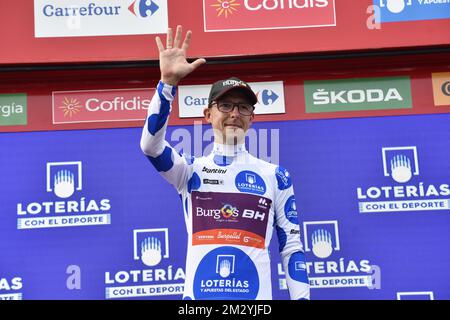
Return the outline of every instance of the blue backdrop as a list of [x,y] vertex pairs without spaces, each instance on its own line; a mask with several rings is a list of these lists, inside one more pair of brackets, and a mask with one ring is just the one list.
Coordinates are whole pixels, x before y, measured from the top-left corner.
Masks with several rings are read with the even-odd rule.
[[[19,133],[4,133],[0,135],[0,299],[180,299],[184,275],[186,243],[187,239],[181,203],[176,192],[154,169],[142,153],[139,146],[141,128],[121,129]],[[312,299],[450,299],[450,191],[450,115],[414,116],[255,123],[253,127],[259,138],[259,154],[267,147],[273,159],[289,170],[293,179],[302,237],[306,251]],[[275,237],[271,245],[274,299],[288,299]],[[161,240],[161,260],[152,266],[144,256],[144,239],[149,233]],[[167,134],[189,132],[195,137],[193,127],[170,127]],[[268,132],[267,142],[259,136],[261,132]],[[210,141],[203,141],[203,147],[209,145]]]

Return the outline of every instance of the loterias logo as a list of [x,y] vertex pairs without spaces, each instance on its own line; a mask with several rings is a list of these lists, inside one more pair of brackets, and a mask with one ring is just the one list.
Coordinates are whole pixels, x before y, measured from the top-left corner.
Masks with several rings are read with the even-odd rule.
[[167,0],[99,0],[95,1],[91,0],[34,0],[35,28],[35,37],[42,37],[96,36],[147,34],[164,33],[168,28]]
[[203,0],[204,20],[204,28],[206,32],[211,31],[234,31],[247,30],[270,29],[278,29],[335,26],[336,25],[334,0]]
[[[359,213],[419,211],[442,210],[450,210],[450,201],[448,197],[450,194],[450,187],[448,183],[440,183],[442,172],[436,173],[440,180],[435,179],[428,173],[425,178],[420,178],[419,161],[419,153],[416,146],[401,146],[397,147],[384,147],[381,151],[381,156],[384,176],[389,179],[386,184],[380,185],[359,186],[356,191],[359,202]],[[429,179],[433,179],[436,183],[429,183]]]
[[[325,221],[305,221],[303,224],[303,233],[305,237],[306,266],[311,288],[333,288],[366,287],[372,290],[375,284],[378,288],[380,284],[375,282],[379,281],[379,274],[371,273],[375,268],[370,263],[368,259],[352,259],[349,257],[344,257],[340,255],[341,247],[339,226],[337,220],[329,220]],[[280,289],[286,289],[285,279],[280,279]],[[279,275],[285,275],[279,263],[278,268]]]
[[65,91],[53,92],[52,96],[53,104],[53,123],[58,124],[73,123],[96,122],[131,121],[135,120],[140,121],[146,117],[154,89],[117,89],[113,90],[96,90],[74,91]]
[[19,291],[23,289],[23,281],[22,277],[4,277],[4,273],[0,279],[0,301],[5,300],[22,300],[23,296],[22,297],[22,292]]
[[[169,237],[169,228],[154,228],[152,229],[137,229],[133,230],[133,259],[140,262],[139,268],[132,270],[122,270],[113,272],[105,271],[106,299],[161,296],[174,295],[183,295],[185,274],[183,268],[179,267],[174,267],[170,258]],[[142,269],[142,264],[150,268]]]
[[52,195],[34,202],[17,204],[17,229],[24,229],[88,226],[110,224],[111,219],[109,211],[111,207],[110,199],[104,198],[99,200],[85,197],[82,192],[83,181],[82,174],[82,161],[69,161],[67,162],[49,162],[46,166],[46,192]]
[[443,19],[450,18],[450,1],[446,0],[374,0],[373,4],[381,9],[377,13],[375,18],[377,23],[390,22],[423,20]]

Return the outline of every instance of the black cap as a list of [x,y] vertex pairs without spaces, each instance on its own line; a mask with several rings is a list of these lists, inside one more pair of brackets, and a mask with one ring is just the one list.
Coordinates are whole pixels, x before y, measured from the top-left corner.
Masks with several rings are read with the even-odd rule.
[[251,104],[254,105],[258,102],[257,97],[249,85],[249,84],[235,77],[231,77],[231,78],[223,80],[218,81],[213,84],[210,92],[209,97],[208,103],[210,104],[214,101],[218,99],[223,95],[228,92],[232,90],[241,90],[248,98]]

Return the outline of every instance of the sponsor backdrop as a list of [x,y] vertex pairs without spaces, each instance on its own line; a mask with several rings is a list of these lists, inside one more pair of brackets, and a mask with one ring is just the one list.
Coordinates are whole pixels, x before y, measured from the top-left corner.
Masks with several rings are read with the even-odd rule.
[[[254,123],[254,135],[247,141],[251,152],[260,157],[281,164],[290,171],[295,186],[301,236],[305,246],[312,299],[450,299],[450,258],[448,247],[450,240],[450,174],[448,156],[450,148],[450,115],[421,115]],[[0,299],[180,299],[185,275],[186,236],[182,205],[174,189],[165,182],[141,152],[139,145],[141,128],[11,133],[1,133],[0,173],[1,181],[0,204]],[[288,299],[286,285],[275,239],[271,244],[273,290],[275,299]],[[179,136],[177,132],[186,133],[185,152],[198,138],[202,142],[198,151],[191,147],[191,153],[197,155],[210,148],[211,142],[190,126],[170,126],[167,137]],[[170,140],[172,144],[180,149],[179,139]]]
[[[369,71],[356,75],[346,71],[344,76],[330,78],[303,75],[270,74],[266,77],[268,81],[248,81],[259,98],[255,110],[257,122],[280,121],[397,115],[449,113],[450,103],[450,74],[447,65],[425,71],[418,69],[400,72],[396,70],[382,71],[393,75],[380,77],[379,72]],[[92,129],[122,127],[140,127],[145,116],[157,81],[129,81],[126,74],[119,84],[103,80],[89,82],[75,79],[59,84],[50,83],[43,88],[33,84],[34,88],[25,93],[15,93],[23,84],[0,83],[0,132],[49,130]],[[201,123],[207,102],[212,80],[198,84],[190,84],[188,79],[186,83],[180,84],[168,125],[190,125],[196,122]]]
[[6,44],[0,54],[0,64],[22,64],[26,63],[124,61],[157,60],[158,54],[154,41],[155,36],[164,34],[169,26],[180,24],[193,31],[195,39],[189,52],[192,56],[215,57],[241,56],[292,53],[304,53],[346,50],[401,48],[450,44],[449,34],[450,2],[446,0],[369,0],[347,1],[325,0],[154,0],[23,0],[19,1],[2,1],[0,13],[0,42]]

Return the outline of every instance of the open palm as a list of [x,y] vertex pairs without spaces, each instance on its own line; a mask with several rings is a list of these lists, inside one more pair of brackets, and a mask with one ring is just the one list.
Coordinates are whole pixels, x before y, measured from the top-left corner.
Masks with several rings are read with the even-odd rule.
[[164,83],[176,86],[180,80],[192,72],[198,67],[206,62],[203,58],[198,59],[191,63],[187,61],[186,57],[192,35],[192,31],[188,31],[183,42],[181,42],[182,36],[182,26],[177,26],[175,38],[173,40],[173,33],[171,28],[168,29],[166,43],[166,49],[164,46],[160,38],[156,36],[156,41],[159,51],[161,79]]

